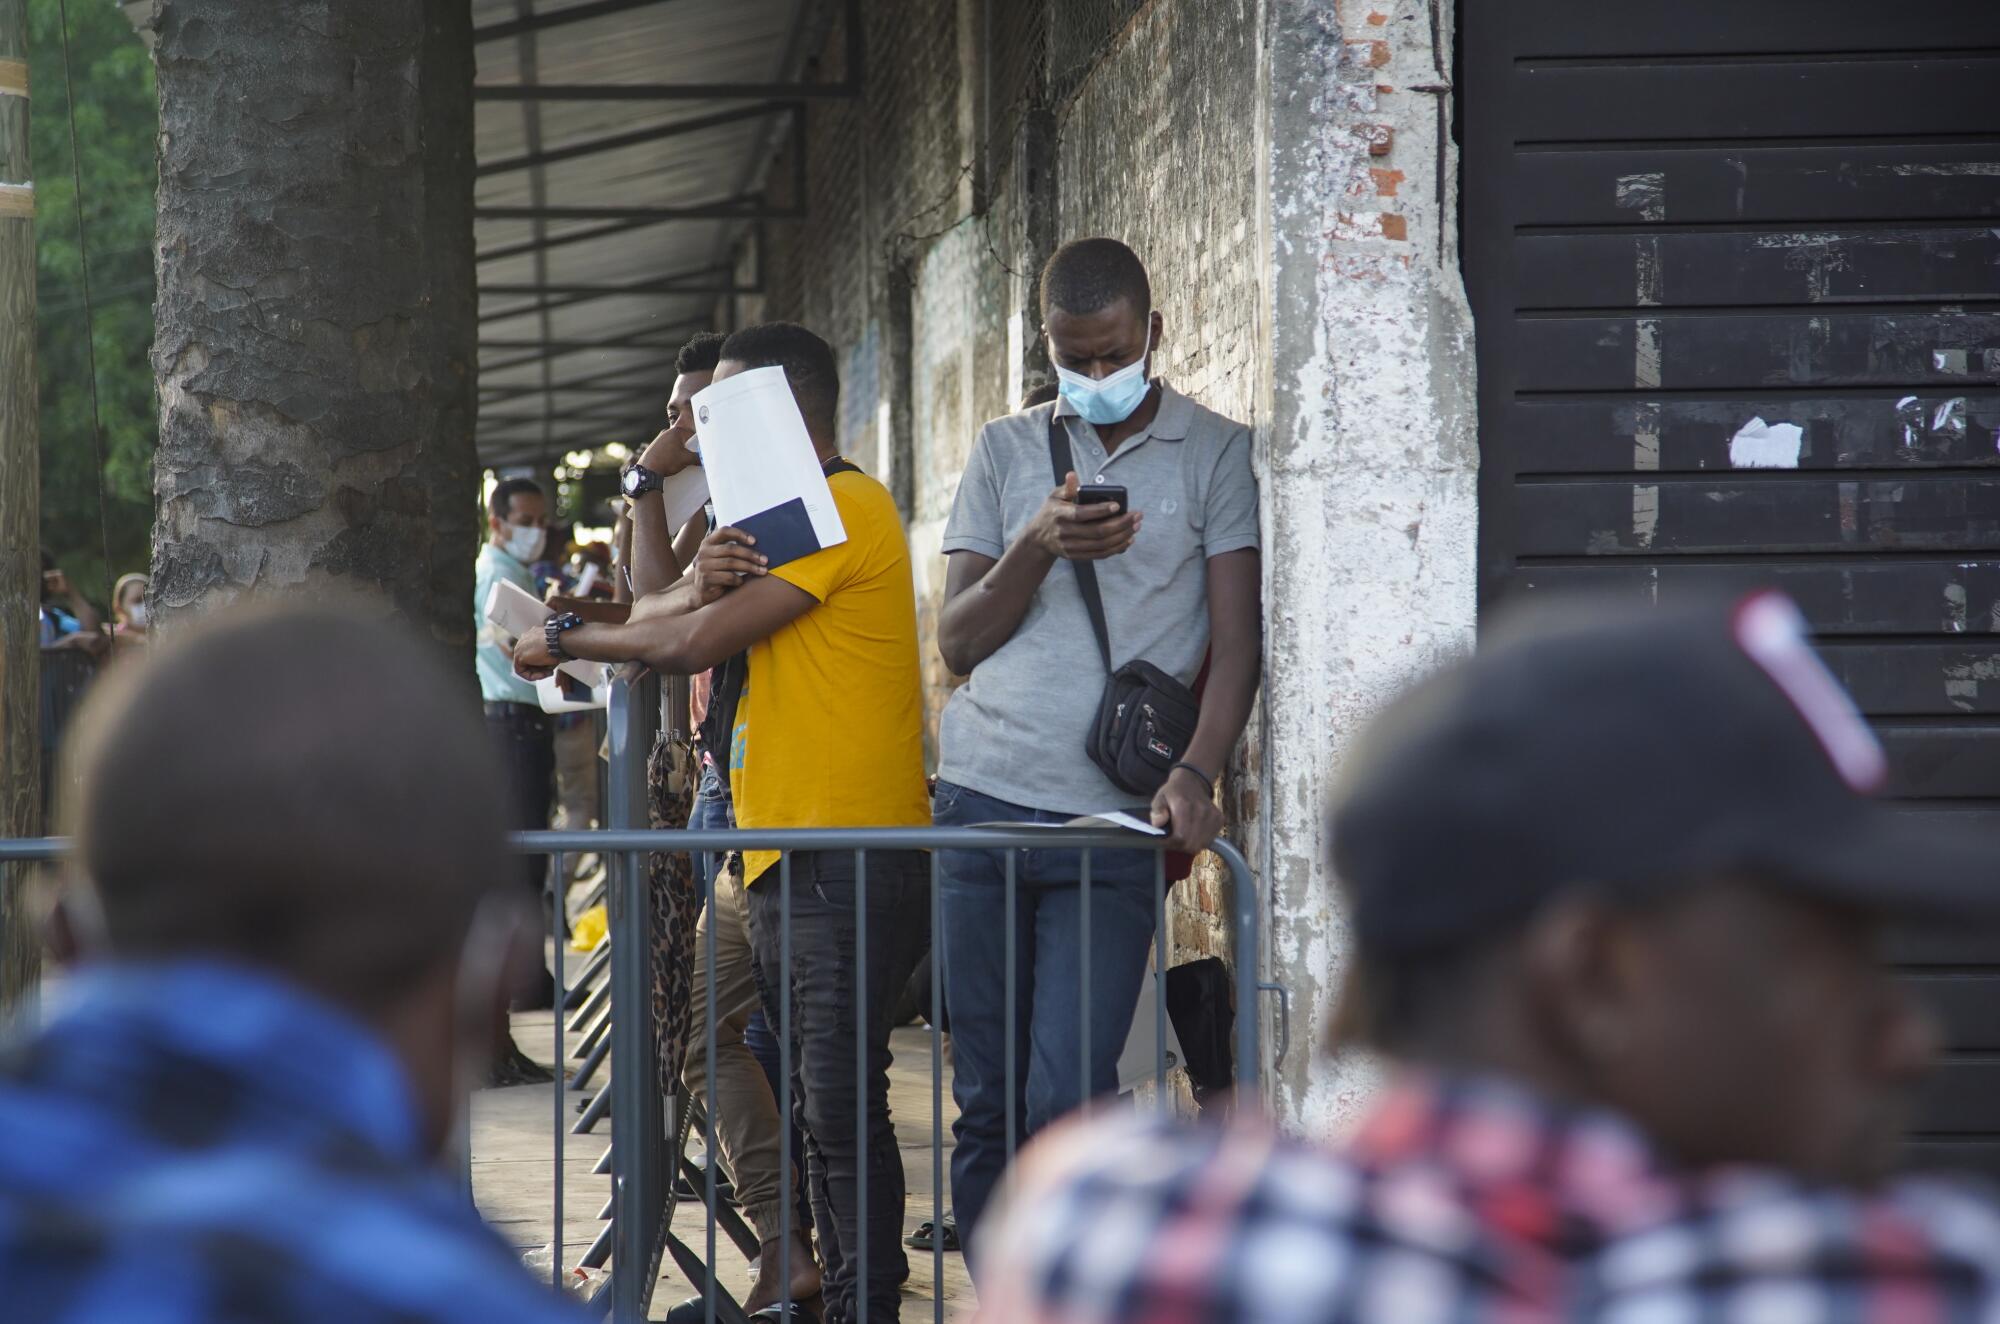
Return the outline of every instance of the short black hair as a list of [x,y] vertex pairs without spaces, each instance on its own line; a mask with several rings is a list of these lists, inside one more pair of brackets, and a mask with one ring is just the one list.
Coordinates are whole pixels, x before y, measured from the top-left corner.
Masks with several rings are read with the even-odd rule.
[[1128,245],[1109,237],[1091,237],[1072,241],[1058,248],[1045,265],[1041,277],[1041,308],[1044,318],[1052,309],[1079,315],[1098,312],[1123,298],[1144,318],[1152,308],[1150,282],[1143,263]]
[[[114,957],[130,961],[207,956],[271,970],[365,1016],[391,1004],[456,956],[482,902],[518,896],[503,848],[505,789],[462,681],[428,640],[359,608],[269,604],[225,609],[162,645],[146,666],[94,685],[67,737],[64,809]],[[367,678],[396,677],[386,688]]]
[[727,337],[720,333],[709,331],[695,333],[679,350],[675,366],[677,375],[685,375],[698,372],[712,372],[717,366]]
[[1029,390],[1024,394],[1020,406],[1022,410],[1030,409],[1042,404],[1053,402],[1059,396],[1059,385],[1054,382],[1046,382]]
[[514,496],[531,493],[538,496],[546,496],[539,484],[527,478],[504,479],[497,483],[490,497],[490,510],[493,516],[505,521],[511,513],[511,504]]
[[745,328],[730,335],[722,346],[721,359],[742,363],[747,367],[782,366],[809,429],[832,437],[836,429],[840,385],[836,360],[831,346],[821,337],[799,324],[788,322],[769,322]]

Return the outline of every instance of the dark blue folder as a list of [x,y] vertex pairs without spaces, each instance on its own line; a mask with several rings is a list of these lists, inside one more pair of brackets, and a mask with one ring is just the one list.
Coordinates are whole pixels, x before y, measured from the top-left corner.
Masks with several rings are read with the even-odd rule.
[[755,550],[767,558],[767,568],[774,568],[809,555],[821,549],[803,498],[794,499],[736,522],[735,526],[755,539]]

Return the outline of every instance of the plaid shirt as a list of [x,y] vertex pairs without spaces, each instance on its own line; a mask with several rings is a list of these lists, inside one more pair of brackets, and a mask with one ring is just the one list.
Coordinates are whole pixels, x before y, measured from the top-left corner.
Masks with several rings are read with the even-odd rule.
[[1897,1324],[2000,1319],[2000,1216],[1983,1201],[1939,1184],[1909,1182],[1867,1195],[1814,1186],[1769,1171],[1733,1170],[1695,1176],[1671,1171],[1627,1122],[1600,1112],[1564,1110],[1496,1082],[1401,1078],[1342,1153],[1286,1142],[1257,1124],[1191,1130],[1128,1114],[1063,1127],[1024,1154],[1007,1201],[979,1245],[984,1324],[1304,1324],[1580,1320],[1665,1324],[1699,1320]]
[[563,1301],[531,1279],[509,1248],[481,1222],[460,1189],[424,1156],[410,1087],[400,1066],[372,1036],[331,1009],[261,975],[190,963],[156,968],[108,967],[77,976],[45,1029],[0,1051],[0,1317],[14,1324],[72,1321],[177,1324],[182,1321],[479,1321],[484,1324],[557,1324],[578,1318]]

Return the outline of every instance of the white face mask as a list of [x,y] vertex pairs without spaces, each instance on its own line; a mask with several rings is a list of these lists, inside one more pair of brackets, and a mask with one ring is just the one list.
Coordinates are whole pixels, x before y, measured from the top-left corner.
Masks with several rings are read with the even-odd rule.
[[128,620],[132,627],[139,629],[147,628],[147,606],[143,601],[131,607],[128,611]]
[[528,527],[509,525],[504,549],[519,562],[530,563],[537,559],[542,552],[546,537],[546,530],[538,527]]

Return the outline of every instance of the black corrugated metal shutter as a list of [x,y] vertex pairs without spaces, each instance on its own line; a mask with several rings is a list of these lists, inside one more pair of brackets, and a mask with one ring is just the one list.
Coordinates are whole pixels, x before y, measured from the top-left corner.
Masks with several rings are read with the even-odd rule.
[[[1479,341],[1482,604],[1527,589],[1586,586],[1667,600],[1690,589],[1778,584],[1802,602],[1828,659],[1876,721],[1894,762],[1894,791],[1918,814],[1983,814],[2000,829],[2000,4],[1745,3],[1741,0],[1462,0],[1460,15],[1464,252]],[[1904,955],[1946,1017],[1952,1053],[1925,1105],[1916,1156],[2000,1172],[2000,939],[1910,943]]]

